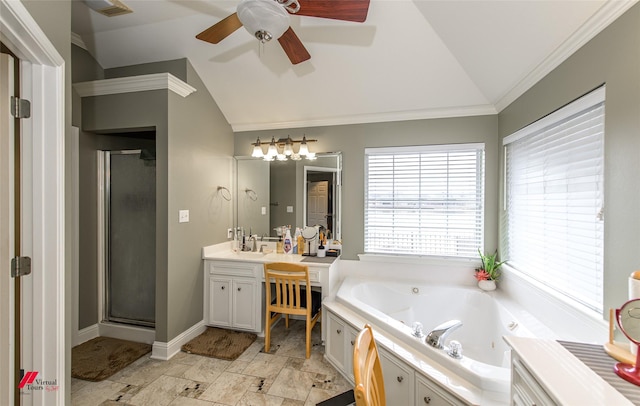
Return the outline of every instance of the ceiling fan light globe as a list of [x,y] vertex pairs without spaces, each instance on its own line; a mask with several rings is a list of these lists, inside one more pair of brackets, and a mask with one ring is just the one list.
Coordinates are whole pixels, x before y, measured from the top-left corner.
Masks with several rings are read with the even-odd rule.
[[264,43],[274,38],[279,38],[290,27],[289,13],[280,5],[272,0],[244,0],[237,6],[237,14],[240,21],[248,32]]

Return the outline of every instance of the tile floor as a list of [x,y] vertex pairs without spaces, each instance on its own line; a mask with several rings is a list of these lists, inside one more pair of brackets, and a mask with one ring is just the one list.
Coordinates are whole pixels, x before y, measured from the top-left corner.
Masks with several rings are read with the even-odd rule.
[[325,348],[320,343],[320,324],[314,328],[312,336],[312,353],[310,359],[305,359],[304,330],[304,321],[292,321],[289,329],[285,329],[283,320],[272,329],[272,347],[269,353],[264,353],[264,339],[260,337],[235,361],[227,361],[180,352],[168,361],[151,360],[148,354],[106,380],[99,382],[90,382],[72,378],[71,393],[71,403],[78,406],[111,405],[195,406],[246,405],[256,406],[261,405],[276,406],[313,405],[350,389],[349,383],[323,358]]

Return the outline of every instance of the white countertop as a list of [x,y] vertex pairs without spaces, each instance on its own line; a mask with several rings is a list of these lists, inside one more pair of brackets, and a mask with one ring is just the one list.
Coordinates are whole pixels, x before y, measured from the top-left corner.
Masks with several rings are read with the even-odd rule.
[[[297,255],[299,254],[281,254],[274,252],[265,254],[258,252],[245,252],[247,251],[238,252],[232,251],[230,242],[226,242],[205,247],[202,248],[202,258],[206,260],[224,260],[261,263],[274,262],[284,262],[299,263],[303,261],[305,265],[317,267],[330,267],[333,262],[328,262],[331,260],[324,258],[318,258],[317,262],[313,259],[317,257]],[[339,257],[329,257],[337,260]]]
[[526,364],[530,372],[534,374],[539,382],[544,386],[546,391],[561,405],[632,405],[632,403],[587,366],[556,341],[525,337],[505,336],[505,340]]

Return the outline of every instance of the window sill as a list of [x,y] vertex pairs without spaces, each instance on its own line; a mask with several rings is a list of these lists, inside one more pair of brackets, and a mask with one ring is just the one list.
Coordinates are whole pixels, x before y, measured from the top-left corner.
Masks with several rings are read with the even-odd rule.
[[451,265],[475,267],[480,266],[480,261],[477,259],[465,258],[443,257],[432,256],[404,255],[378,254],[358,254],[359,260],[363,262],[394,263],[416,264],[429,265]]

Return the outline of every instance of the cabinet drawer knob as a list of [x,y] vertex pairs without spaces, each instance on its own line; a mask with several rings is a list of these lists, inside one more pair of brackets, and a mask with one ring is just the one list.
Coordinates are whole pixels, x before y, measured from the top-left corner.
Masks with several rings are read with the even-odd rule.
[[427,396],[424,397],[424,401],[427,405],[428,404],[431,402],[431,398]]
[[239,287],[238,286],[237,291],[241,291],[241,287]]
[[341,334],[342,330],[341,332],[341,329],[338,329],[336,330],[337,334]]
[[221,286],[221,290],[225,290],[225,286]]
[[398,376],[397,379],[397,381],[401,383],[404,379],[403,376]]
[[350,341],[350,342],[352,346],[355,345],[355,341],[353,340]]

